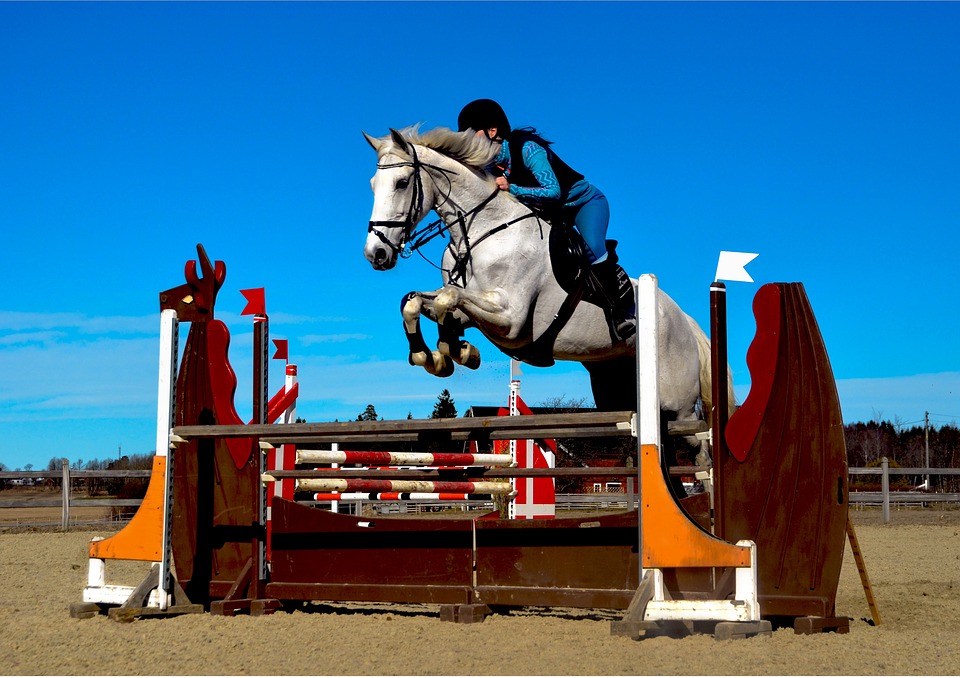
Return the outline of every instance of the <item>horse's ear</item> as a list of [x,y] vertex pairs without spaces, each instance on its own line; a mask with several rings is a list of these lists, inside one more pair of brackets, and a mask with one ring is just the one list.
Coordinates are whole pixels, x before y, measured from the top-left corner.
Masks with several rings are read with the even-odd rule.
[[382,141],[376,138],[369,135],[364,131],[361,132],[365,138],[370,145],[375,151],[379,152],[380,148],[382,144]]
[[400,132],[393,128],[390,128],[390,131],[393,142],[399,149],[405,152],[409,152],[408,149],[408,141],[404,138]]

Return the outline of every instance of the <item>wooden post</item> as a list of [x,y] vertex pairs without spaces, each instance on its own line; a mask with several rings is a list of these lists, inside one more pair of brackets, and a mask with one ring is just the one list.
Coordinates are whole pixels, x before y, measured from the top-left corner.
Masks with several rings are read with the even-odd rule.
[[713,282],[710,289],[711,313],[712,434],[714,529],[714,534],[722,539],[725,539],[724,506],[724,469],[729,457],[724,438],[729,409],[727,386],[728,377],[727,362],[727,337],[726,290],[723,282]]
[[875,626],[881,624],[881,619],[878,607],[873,592],[872,586],[870,581],[854,527],[848,512],[846,530],[851,549],[853,553],[870,612]]
[[62,457],[62,522],[61,527],[63,531],[68,531],[70,523],[70,472],[68,459]]

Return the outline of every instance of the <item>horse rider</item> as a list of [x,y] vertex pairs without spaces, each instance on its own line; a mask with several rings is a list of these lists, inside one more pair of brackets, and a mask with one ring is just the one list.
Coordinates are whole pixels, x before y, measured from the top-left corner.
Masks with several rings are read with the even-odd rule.
[[606,245],[606,234],[609,221],[609,204],[603,193],[559,158],[551,147],[552,142],[543,139],[534,128],[512,129],[501,106],[492,99],[477,99],[464,106],[458,117],[458,131],[473,130],[502,145],[493,163],[497,186],[527,204],[557,213],[566,222],[574,225],[584,240],[586,258],[603,294],[610,300],[616,334],[625,341],[637,330],[633,312],[633,288],[625,286],[615,259],[610,257]]

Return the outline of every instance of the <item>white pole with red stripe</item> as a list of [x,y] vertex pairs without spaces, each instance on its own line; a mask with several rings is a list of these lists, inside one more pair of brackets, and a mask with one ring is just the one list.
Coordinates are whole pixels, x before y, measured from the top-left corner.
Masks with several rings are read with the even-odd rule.
[[[516,495],[513,501],[509,503],[508,514],[510,519],[553,519],[556,513],[555,496],[555,478],[511,478]],[[555,468],[555,449],[545,448],[536,441],[531,439],[510,441],[510,453],[518,468]],[[533,414],[520,397],[519,362],[511,360],[510,367],[511,374],[509,404],[509,416],[519,416]],[[546,445],[550,446],[553,441],[545,441]]]
[[[322,493],[369,492],[378,493],[383,492],[450,493],[504,495],[511,494],[513,489],[510,483],[501,481],[432,481],[410,480],[321,478],[301,478],[296,480],[297,490]],[[275,481],[274,477],[264,473],[263,480],[267,482]]]

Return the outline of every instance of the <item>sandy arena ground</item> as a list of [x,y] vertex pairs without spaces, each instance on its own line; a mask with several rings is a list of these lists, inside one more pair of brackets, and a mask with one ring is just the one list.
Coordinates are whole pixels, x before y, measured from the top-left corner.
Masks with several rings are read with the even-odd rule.
[[[317,612],[229,618],[195,615],[122,624],[102,618],[79,620],[68,617],[69,604],[79,601],[87,570],[86,546],[95,531],[0,533],[0,675],[666,675],[954,675],[960,673],[960,512],[931,509],[896,512],[892,525],[882,526],[879,511],[854,511],[854,520],[882,616],[881,626],[868,625],[869,612],[850,549],[846,551],[838,598],[838,613],[853,618],[849,635],[796,636],[791,630],[778,630],[772,637],[718,642],[711,637],[657,638],[638,642],[610,636],[610,621],[619,615],[602,611],[526,611],[489,617],[484,623],[471,625],[441,624],[435,606],[318,605]],[[141,563],[108,563],[108,583],[136,584],[146,569]]]

